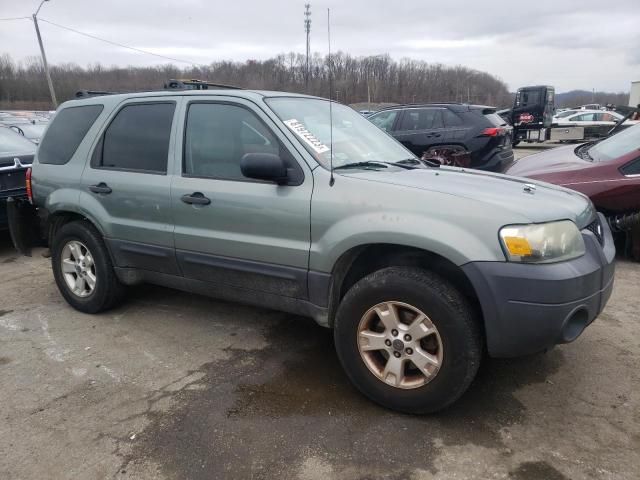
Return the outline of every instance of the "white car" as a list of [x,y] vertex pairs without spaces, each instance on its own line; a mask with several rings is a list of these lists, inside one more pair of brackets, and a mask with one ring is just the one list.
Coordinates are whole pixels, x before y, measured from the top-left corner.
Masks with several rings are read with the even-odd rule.
[[[614,111],[590,110],[570,110],[561,113],[554,117],[553,122],[559,126],[610,126],[612,127],[625,117],[619,113]],[[624,125],[632,125],[638,123],[638,121],[627,120]]]
[[[591,110],[572,110],[563,112],[553,118],[553,126],[562,127],[584,127],[583,139],[599,138],[607,136],[611,130],[624,116],[617,112],[613,111]],[[620,128],[624,128],[639,123],[639,121],[626,120]]]

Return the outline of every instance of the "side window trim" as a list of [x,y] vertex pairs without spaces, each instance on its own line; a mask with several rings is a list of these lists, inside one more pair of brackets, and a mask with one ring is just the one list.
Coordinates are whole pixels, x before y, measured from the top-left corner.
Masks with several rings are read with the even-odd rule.
[[[179,109],[177,100],[172,98],[164,100],[161,96],[158,100],[146,101],[138,98],[123,102],[114,109],[103,125],[94,145],[92,146],[88,164],[90,169],[123,172],[166,176],[169,175],[172,155],[172,147],[175,134],[175,126]],[[142,105],[153,105],[156,104],[173,104],[174,108],[171,126],[167,158],[167,163],[165,171],[138,169],[131,169],[119,167],[110,167],[100,165],[104,148],[104,138],[107,131],[120,112],[129,106]]]
[[296,173],[299,178],[296,182],[288,184],[287,186],[299,186],[304,182],[305,176],[304,170],[291,150],[276,133],[276,129],[272,128],[257,112],[256,110],[245,104],[240,102],[224,99],[200,99],[197,98],[186,101],[183,108],[182,131],[181,148],[177,150],[179,170],[176,170],[181,177],[186,178],[247,183],[266,184],[271,185],[271,182],[247,178],[228,178],[216,176],[209,176],[186,174],[186,153],[187,131],[189,112],[190,107],[195,104],[201,105],[204,104],[227,105],[241,108],[254,115],[257,120],[267,129],[280,145],[288,154],[293,166],[291,167]]

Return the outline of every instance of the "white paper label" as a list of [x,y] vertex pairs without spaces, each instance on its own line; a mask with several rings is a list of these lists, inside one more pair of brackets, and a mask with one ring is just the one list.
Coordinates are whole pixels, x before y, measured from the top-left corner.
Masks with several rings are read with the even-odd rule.
[[322,142],[309,131],[306,128],[302,123],[295,119],[285,120],[284,124],[288,126],[292,131],[294,133],[314,150],[318,154],[324,153],[330,150],[330,148],[322,143]]

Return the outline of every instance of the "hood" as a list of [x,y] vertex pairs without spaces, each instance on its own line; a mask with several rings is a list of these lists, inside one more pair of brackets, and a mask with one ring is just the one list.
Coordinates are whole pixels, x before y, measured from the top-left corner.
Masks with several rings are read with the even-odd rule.
[[[448,167],[408,170],[402,169],[393,169],[373,171],[356,171],[343,174],[364,180],[434,192],[465,198],[472,202],[482,202],[489,208],[495,209],[497,215],[501,212],[509,212],[511,218],[517,219],[526,218],[529,222],[538,223],[563,219],[571,219],[582,229],[592,221],[595,213],[592,205],[588,198],[582,194],[565,188],[538,181],[476,170],[470,170]],[[533,189],[525,188],[533,184]]]
[[511,165],[504,173],[510,175],[531,177],[560,172],[565,172],[573,170],[580,170],[593,164],[592,162],[582,159],[575,154],[576,145],[553,148],[541,153],[530,155],[520,159]]

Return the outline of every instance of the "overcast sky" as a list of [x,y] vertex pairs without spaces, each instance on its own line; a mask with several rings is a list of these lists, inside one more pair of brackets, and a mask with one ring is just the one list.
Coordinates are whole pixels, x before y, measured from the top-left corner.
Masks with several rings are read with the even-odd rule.
[[[359,55],[388,53],[394,58],[409,57],[452,65],[459,64],[492,73],[506,82],[512,91],[522,85],[551,84],[560,92],[574,89],[628,91],[631,80],[640,80],[640,0],[560,0],[506,1],[466,0],[325,0],[312,2],[312,50],[326,54],[326,8],[331,7],[332,27],[332,49]],[[303,0],[223,1],[203,0],[52,0],[43,6],[38,17],[107,39],[160,54],[203,64],[222,59],[242,60],[267,58],[288,51],[304,52]],[[99,62],[105,65],[145,65],[163,63],[162,59],[110,45],[40,22],[49,63],[73,62],[82,65]],[[29,20],[0,21],[0,53],[8,53],[15,59],[39,55],[33,24]],[[41,0],[0,0],[0,18],[31,15]]]

